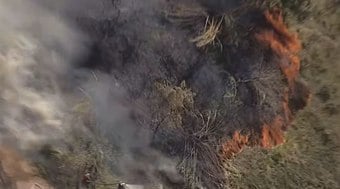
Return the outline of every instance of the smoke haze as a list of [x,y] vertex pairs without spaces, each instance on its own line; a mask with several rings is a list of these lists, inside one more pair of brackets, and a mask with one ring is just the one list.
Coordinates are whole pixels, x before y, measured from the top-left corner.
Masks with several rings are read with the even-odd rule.
[[[123,177],[128,177],[136,170],[143,170],[149,178],[154,177],[154,172],[167,166],[173,166],[171,161],[167,160],[159,153],[150,148],[150,135],[145,129],[139,128],[135,125],[130,113],[133,106],[128,103],[125,90],[112,76],[98,73],[94,76],[94,72],[78,68],[77,63],[87,57],[88,49],[91,40],[74,26],[77,17],[83,17],[92,18],[111,17],[111,10],[105,10],[110,2],[79,1],[75,0],[71,1],[0,0],[0,20],[3,25],[0,29],[0,69],[1,89],[0,94],[1,128],[0,140],[1,146],[9,146],[34,154],[35,147],[48,143],[55,143],[60,144],[65,143],[69,131],[75,127],[84,130],[83,125],[74,124],[72,109],[78,99],[86,98],[90,102],[96,121],[96,128],[102,136],[106,137],[110,143],[122,150],[124,156],[120,160],[121,172]],[[132,4],[123,4],[123,14],[130,12],[130,8],[135,7],[139,9],[142,4],[130,1]],[[133,155],[137,149],[140,158]]]
[[[61,85],[66,81],[62,79],[66,74],[72,63],[83,51],[82,40],[84,39],[80,32],[71,27],[60,17],[49,12],[34,1],[23,1],[19,0],[9,1],[2,0],[0,3],[0,19],[3,26],[0,30],[1,49],[0,47],[1,73],[1,109],[2,113],[1,118],[1,143],[13,144],[13,142],[17,143],[18,147],[24,148],[32,142],[37,142],[55,137],[60,138],[69,125],[64,123],[68,109],[65,102],[64,97],[60,89]],[[52,136],[48,133],[54,133]]]

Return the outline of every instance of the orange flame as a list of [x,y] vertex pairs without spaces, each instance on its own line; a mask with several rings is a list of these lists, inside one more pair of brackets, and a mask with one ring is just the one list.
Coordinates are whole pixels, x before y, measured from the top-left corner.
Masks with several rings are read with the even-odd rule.
[[282,117],[281,116],[277,116],[273,122],[269,125],[265,124],[262,126],[262,135],[261,146],[266,148],[270,148],[278,145],[284,143],[284,134],[282,128],[284,127],[285,123]]
[[224,158],[228,158],[228,159],[232,157],[233,155],[238,153],[242,150],[244,146],[248,144],[249,140],[249,136],[247,135],[242,135],[239,131],[235,131],[233,135],[233,138],[222,145],[222,157]]
[[[273,30],[266,30],[255,36],[259,41],[269,45],[271,48],[281,59],[279,62],[279,65],[283,73],[288,81],[289,87],[294,87],[294,82],[299,74],[300,68],[300,59],[298,55],[297,55],[302,48],[301,43],[299,39],[297,34],[289,32],[287,27],[283,21],[282,12],[278,10],[272,11],[274,12],[266,11],[264,14],[266,19],[268,23],[272,26]],[[285,59],[289,61],[281,61]]]
[[[279,10],[275,10],[271,12],[267,10],[264,15],[268,23],[272,26],[273,30],[266,30],[256,35],[256,37],[259,41],[269,45],[273,52],[277,54],[280,59],[278,62],[280,68],[287,80],[288,84],[288,88],[284,92],[282,107],[283,115],[277,115],[274,119],[271,124],[264,124],[262,127],[262,137],[261,146],[268,148],[284,143],[284,131],[291,122],[293,118],[292,112],[289,107],[289,98],[291,94],[295,89],[296,80],[299,74],[300,68],[300,59],[298,54],[301,49],[301,43],[296,33],[291,33],[288,29],[283,20],[282,12]],[[289,61],[284,61],[286,59]]]
[[[259,145],[265,148],[270,148],[284,143],[284,132],[291,123],[293,119],[293,112],[290,108],[289,100],[292,96],[301,95],[298,89],[299,86],[296,80],[299,74],[300,68],[300,59],[298,54],[302,47],[297,34],[289,31],[283,20],[282,12],[278,9],[273,11],[266,11],[264,14],[266,20],[271,27],[271,29],[267,29],[255,35],[256,39],[263,44],[268,45],[275,54],[279,57],[278,64],[287,81],[288,85],[283,91],[282,104],[282,113],[276,116],[271,123],[265,123],[260,127],[261,131],[261,137],[259,141],[249,141],[249,136],[242,135],[237,131],[235,132],[232,140],[226,142],[222,147],[223,153],[222,152],[223,158],[229,158],[233,155],[240,152],[245,145]],[[309,90],[303,91],[302,97],[303,101],[307,103],[310,96]]]

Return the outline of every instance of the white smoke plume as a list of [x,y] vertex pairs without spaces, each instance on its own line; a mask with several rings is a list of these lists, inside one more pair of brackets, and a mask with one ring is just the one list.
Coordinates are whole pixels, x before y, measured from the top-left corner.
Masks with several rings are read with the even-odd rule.
[[67,109],[62,92],[60,90],[60,84],[65,81],[61,79],[71,65],[72,61],[83,52],[81,42],[84,39],[80,32],[77,31],[65,22],[62,17],[48,11],[34,1],[20,0],[0,0],[0,20],[3,25],[0,30],[0,64],[1,90],[0,95],[1,123],[0,127],[2,131],[0,137],[0,142],[11,144],[15,143],[21,148],[26,148],[30,143],[34,143],[41,140],[50,139],[61,137],[62,133],[67,129],[68,125],[64,123],[67,113]]

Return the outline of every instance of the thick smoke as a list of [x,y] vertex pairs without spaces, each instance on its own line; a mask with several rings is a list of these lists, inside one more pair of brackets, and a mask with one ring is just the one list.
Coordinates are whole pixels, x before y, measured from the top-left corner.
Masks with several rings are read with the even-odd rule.
[[162,155],[162,154],[151,147],[151,134],[148,126],[136,124],[136,120],[133,109],[138,109],[144,107],[137,107],[130,102],[126,97],[128,93],[117,80],[107,75],[96,75],[97,79],[87,83],[83,86],[88,95],[93,105],[96,121],[96,128],[100,134],[106,138],[111,145],[118,148],[121,153],[122,154],[117,156],[118,164],[112,165],[116,173],[128,181],[135,183],[159,182],[160,177],[155,175],[164,174],[174,181],[178,182],[181,178],[177,175],[174,162]]
[[[0,0],[0,20],[2,24],[0,31],[0,77],[1,89],[0,94],[1,128],[0,141],[1,145],[7,145],[21,150],[30,151],[30,154],[34,154],[34,146],[46,143],[65,142],[65,137],[69,131],[82,126],[73,124],[72,111],[75,99],[85,98],[89,100],[95,116],[95,126],[101,136],[107,137],[108,142],[122,151],[123,157],[119,159],[120,171],[121,176],[128,178],[136,171],[141,172],[148,179],[154,179],[155,172],[169,170],[175,174],[173,163],[154,150],[150,146],[150,133],[136,125],[131,109],[136,108],[128,101],[126,89],[116,80],[114,75],[97,74],[94,79],[93,72],[79,68],[77,63],[84,60],[87,55],[88,47],[92,40],[75,27],[78,18],[98,19],[117,16],[107,8],[111,1],[82,1],[78,0],[66,1],[14,0]],[[127,1],[122,4],[121,12],[127,17],[131,10],[148,9],[147,5],[143,5],[138,1]]]
[[0,39],[1,47],[0,51],[1,69],[1,112],[1,131],[0,139],[1,143],[11,144],[16,143],[17,147],[22,148],[29,147],[30,143],[36,143],[47,139],[60,138],[69,126],[65,121],[68,114],[68,109],[64,94],[61,90],[61,86],[67,81],[63,79],[74,60],[82,53],[84,49],[81,44],[84,38],[79,32],[63,21],[63,18],[48,11],[34,1],[13,0],[12,1],[0,0],[0,18],[2,25],[0,32]]
[[[152,95],[152,84],[157,76],[167,78],[156,64],[152,66],[150,63],[160,60],[159,54],[152,52],[157,48],[155,45],[168,45],[171,38],[167,39],[168,41],[154,41],[153,30],[166,29],[160,24],[156,9],[161,11],[164,1],[154,0],[141,2],[136,0],[128,0],[126,1],[113,1],[117,3],[108,4],[116,13],[106,9],[104,17],[86,17],[80,22],[86,32],[87,31],[93,42],[90,55],[83,65],[88,68],[96,70],[96,79],[92,79],[82,85],[93,105],[96,121],[96,127],[105,137],[110,143],[119,148],[122,154],[118,159],[118,164],[113,165],[114,170],[126,180],[137,183],[160,181],[160,174],[166,177],[172,182],[181,182],[181,177],[179,177],[176,171],[174,162],[160,153],[160,152],[151,147],[152,140],[152,134],[150,128],[152,125],[152,112],[149,99]],[[158,49],[171,50],[166,46],[158,48]]]

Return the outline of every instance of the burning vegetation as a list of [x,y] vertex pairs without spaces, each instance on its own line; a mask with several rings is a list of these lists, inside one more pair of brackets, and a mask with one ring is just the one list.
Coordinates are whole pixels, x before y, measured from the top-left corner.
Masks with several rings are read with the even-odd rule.
[[[276,114],[269,123],[264,123],[260,126],[261,132],[261,137],[250,141],[248,135],[241,136],[238,130],[236,131],[231,141],[227,141],[223,150],[224,156],[229,157],[233,154],[239,152],[243,146],[250,145],[259,145],[266,148],[271,148],[283,143],[284,143],[284,132],[289,126],[293,120],[294,114],[296,111],[304,107],[307,103],[310,97],[310,93],[304,84],[300,83],[297,85],[300,68],[300,59],[298,54],[301,49],[301,43],[296,33],[290,32],[283,20],[282,10],[276,9],[272,10],[266,10],[263,15],[268,26],[255,34],[256,39],[264,46],[269,48],[269,50],[273,53],[271,62],[277,65],[281,70],[287,83],[287,86],[280,89],[282,95],[281,104],[279,104],[281,111]],[[294,104],[290,103],[297,103],[297,101],[289,101],[297,97],[301,103],[298,108],[293,109]]]
[[[262,128],[262,147],[271,147],[284,143],[284,138],[283,133],[291,123],[293,118],[293,113],[302,108],[306,105],[310,97],[310,91],[302,84],[297,84],[300,70],[300,59],[298,54],[301,49],[301,43],[296,33],[289,32],[283,20],[282,12],[279,10],[273,10],[272,12],[268,11],[265,12],[265,17],[268,23],[272,26],[272,30],[266,30],[256,35],[257,40],[269,45],[271,49],[279,58],[277,63],[285,77],[287,82],[287,87],[283,89],[282,110],[282,115],[277,115],[269,125],[264,124]],[[292,106],[297,106],[289,103],[297,103],[297,101],[288,101],[294,98],[299,98],[302,104],[296,109],[292,110]],[[301,94],[301,89],[298,88],[303,88]]]
[[[75,62],[72,66],[66,66],[48,81],[54,86],[58,100],[64,99],[66,108],[72,109],[67,102],[77,107],[63,121],[68,127],[62,133],[70,138],[54,146],[62,151],[56,151],[50,146],[41,144],[57,142],[45,140],[37,145],[40,150],[27,150],[47,181],[57,188],[71,188],[86,175],[87,188],[111,185],[103,175],[109,174],[128,183],[147,184],[160,182],[170,188],[225,188],[228,184],[224,162],[237,154],[246,146],[260,146],[269,149],[285,142],[284,133],[292,122],[297,111],[306,106],[310,97],[310,92],[303,82],[299,80],[300,62],[299,53],[302,47],[298,35],[288,29],[280,9],[274,9],[259,3],[244,2],[220,3],[223,1],[162,1],[107,0],[104,7],[98,8],[96,16],[86,14],[74,15],[76,13],[66,11],[72,22],[86,37],[85,42],[72,47],[85,46],[81,53],[72,52],[80,56],[66,61]],[[46,43],[46,49],[37,52],[56,51],[59,59],[66,53],[64,41],[58,42],[60,35],[50,40],[41,39],[41,43]],[[56,59],[52,56],[38,56],[32,74],[39,75],[36,70],[42,71],[51,65],[38,62]],[[26,106],[25,113],[20,114],[21,118],[42,119],[28,114],[33,110]],[[11,132],[10,127],[5,127],[6,132]]]

